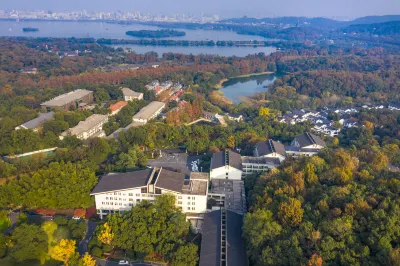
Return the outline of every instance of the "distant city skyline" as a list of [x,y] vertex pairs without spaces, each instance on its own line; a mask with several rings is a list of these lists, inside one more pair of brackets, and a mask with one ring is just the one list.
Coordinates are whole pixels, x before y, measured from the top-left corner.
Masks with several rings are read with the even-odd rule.
[[396,0],[327,0],[323,1],[319,0],[305,0],[301,1],[295,0],[269,1],[271,0],[248,0],[244,1],[226,0],[204,0],[200,1],[188,0],[90,0],[83,1],[79,0],[71,0],[62,2],[51,0],[16,0],[12,1],[3,1],[0,4],[0,9],[39,10],[66,11],[75,11],[82,10],[108,12],[117,11],[138,11],[146,13],[172,15],[177,13],[184,14],[192,14],[199,16],[203,13],[207,15],[218,15],[222,18],[241,17],[245,16],[261,18],[266,17],[289,16],[323,17],[338,18],[352,18],[375,15],[391,15],[400,14],[400,1]]

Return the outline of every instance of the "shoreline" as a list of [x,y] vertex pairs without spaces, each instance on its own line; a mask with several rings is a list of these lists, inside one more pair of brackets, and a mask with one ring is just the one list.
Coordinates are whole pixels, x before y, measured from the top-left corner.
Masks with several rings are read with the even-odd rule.
[[275,74],[275,72],[267,71],[266,72],[254,73],[247,74],[233,77],[225,78],[220,80],[214,87],[215,89],[219,89],[223,88],[222,85],[225,82],[231,79],[239,78],[243,78],[255,76],[266,75],[271,74]]

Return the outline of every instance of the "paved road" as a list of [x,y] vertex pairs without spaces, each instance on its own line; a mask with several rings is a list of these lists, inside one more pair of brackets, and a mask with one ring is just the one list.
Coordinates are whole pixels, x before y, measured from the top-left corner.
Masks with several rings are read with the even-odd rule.
[[[118,266],[118,262],[102,260],[100,259],[96,259],[97,263],[98,266]],[[131,263],[130,266],[165,266],[161,264],[151,263]]]
[[89,221],[87,223],[87,229],[85,237],[79,244],[78,247],[78,252],[82,255],[84,255],[88,250],[87,251],[88,244],[96,228],[97,224],[93,222]]

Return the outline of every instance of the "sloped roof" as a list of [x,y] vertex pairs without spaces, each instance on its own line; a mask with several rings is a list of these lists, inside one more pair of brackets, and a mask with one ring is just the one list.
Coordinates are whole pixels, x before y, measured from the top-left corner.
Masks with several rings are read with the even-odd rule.
[[124,101],[120,101],[118,102],[110,105],[109,108],[112,112],[116,111],[126,106],[127,104],[128,103]]
[[302,134],[295,137],[296,142],[299,143],[300,147],[303,147],[312,145],[316,144],[321,146],[323,147],[327,147],[325,142],[319,137],[311,133],[307,133],[309,132]]
[[144,170],[124,173],[113,173],[103,176],[98,183],[91,193],[91,195],[101,193],[118,190],[122,190],[139,187],[146,186],[149,178],[153,170],[154,169],[148,169]]
[[[204,223],[203,227],[201,249],[199,266],[221,266],[221,210],[210,212],[204,215]],[[245,248],[244,241],[242,237],[242,232],[243,216],[231,211],[226,211],[227,237],[226,241],[227,245],[227,252],[226,265],[233,266],[247,266],[248,264]]]
[[123,88],[121,89],[124,96],[138,97],[144,93],[142,93],[137,92],[130,90],[132,89],[127,88]]
[[269,139],[269,140],[262,142],[257,143],[256,146],[259,156],[264,156],[275,152],[283,156],[286,156],[286,151],[285,153],[284,145],[280,143]]
[[160,169],[159,177],[158,177],[156,182],[155,185],[156,187],[166,189],[172,191],[181,193],[182,191],[183,186],[185,178],[185,174],[171,171],[164,169]]
[[213,154],[213,156],[211,160],[211,170],[214,169],[225,166],[226,164],[237,169],[242,170],[242,163],[240,154],[227,150],[225,151],[221,151]]
[[151,117],[157,112],[161,109],[165,107],[165,103],[157,101],[154,101],[149,104],[141,109],[138,113],[133,116],[133,119],[144,119],[148,120]]
[[46,121],[54,119],[55,115],[54,112],[51,112],[47,113],[40,113],[38,117],[27,122],[21,125],[20,127],[22,127],[26,129],[34,129],[43,125]]
[[69,129],[70,134],[73,135],[78,135],[91,129],[98,124],[108,119],[108,116],[106,115],[105,115],[96,114],[92,115],[85,120],[84,121],[80,121],[77,126],[74,127]]
[[60,95],[52,99],[41,104],[43,106],[50,106],[59,107],[64,105],[82,98],[94,92],[83,89],[79,89],[65,94]]

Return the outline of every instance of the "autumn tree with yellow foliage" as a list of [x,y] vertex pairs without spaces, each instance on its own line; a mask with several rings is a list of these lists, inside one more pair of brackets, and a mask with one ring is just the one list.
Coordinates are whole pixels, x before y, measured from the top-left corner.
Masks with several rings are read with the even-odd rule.
[[113,235],[111,228],[108,224],[109,223],[105,223],[103,226],[103,228],[98,237],[99,241],[103,243],[104,244],[111,245],[113,241],[114,237],[114,233]]
[[79,266],[96,266],[96,260],[86,252],[85,254],[80,261]]
[[70,258],[74,253],[76,248],[76,244],[75,240],[62,239],[59,244],[58,244],[52,249],[51,254],[51,258],[55,259],[56,260],[64,262],[64,264],[68,266],[68,262]]

